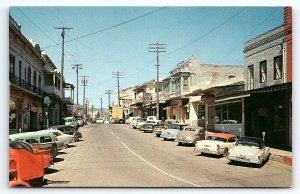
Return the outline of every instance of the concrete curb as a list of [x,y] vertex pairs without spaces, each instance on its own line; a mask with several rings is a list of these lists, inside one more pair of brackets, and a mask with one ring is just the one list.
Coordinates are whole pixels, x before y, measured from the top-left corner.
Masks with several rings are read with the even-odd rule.
[[286,164],[292,166],[292,157],[290,156],[284,156],[277,154],[271,154],[269,159],[273,161],[275,161]]

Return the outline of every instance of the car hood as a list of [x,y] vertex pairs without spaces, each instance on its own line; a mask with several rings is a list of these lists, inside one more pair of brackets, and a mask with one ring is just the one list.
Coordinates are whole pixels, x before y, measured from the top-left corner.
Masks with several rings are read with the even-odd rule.
[[246,156],[256,156],[261,154],[262,152],[263,151],[258,148],[253,146],[233,146],[229,151],[231,156],[241,156],[239,155]]
[[181,131],[178,130],[175,130],[171,129],[173,130],[167,129],[163,131],[164,133],[177,134]]

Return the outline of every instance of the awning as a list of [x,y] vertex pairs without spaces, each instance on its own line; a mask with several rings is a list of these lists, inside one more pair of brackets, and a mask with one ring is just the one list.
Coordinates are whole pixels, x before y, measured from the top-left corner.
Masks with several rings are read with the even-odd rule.
[[274,92],[284,90],[291,90],[292,88],[292,83],[290,82],[291,83],[286,83],[282,84],[274,85],[262,88],[256,89],[250,91],[251,93],[252,94],[261,93]]

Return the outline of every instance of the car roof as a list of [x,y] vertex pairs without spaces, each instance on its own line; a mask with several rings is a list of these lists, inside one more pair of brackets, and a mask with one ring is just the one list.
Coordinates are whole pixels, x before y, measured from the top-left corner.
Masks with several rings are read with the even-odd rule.
[[232,137],[236,137],[237,136],[233,134],[223,133],[210,133],[209,136],[213,136],[222,137],[228,139]]

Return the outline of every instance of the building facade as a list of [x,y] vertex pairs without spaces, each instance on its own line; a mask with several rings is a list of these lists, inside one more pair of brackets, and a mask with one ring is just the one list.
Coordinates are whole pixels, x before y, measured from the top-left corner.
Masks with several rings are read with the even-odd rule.
[[19,25],[10,16],[9,23],[9,82],[10,94],[9,127],[10,133],[14,133],[22,131],[29,131],[41,129],[40,123],[42,116],[42,107],[44,78],[43,73],[44,65],[44,61],[41,55],[41,50],[38,44],[36,44],[32,41],[27,40],[21,33],[21,26]]
[[245,117],[246,121],[246,135],[260,137],[264,136],[266,143],[276,146],[281,146],[285,147],[292,146],[292,63],[291,59],[292,53],[292,27],[291,8],[284,8],[284,25],[278,27],[254,38],[246,42],[244,48],[245,70],[245,78],[247,85],[246,90],[250,92],[250,98],[245,102],[246,113]]

